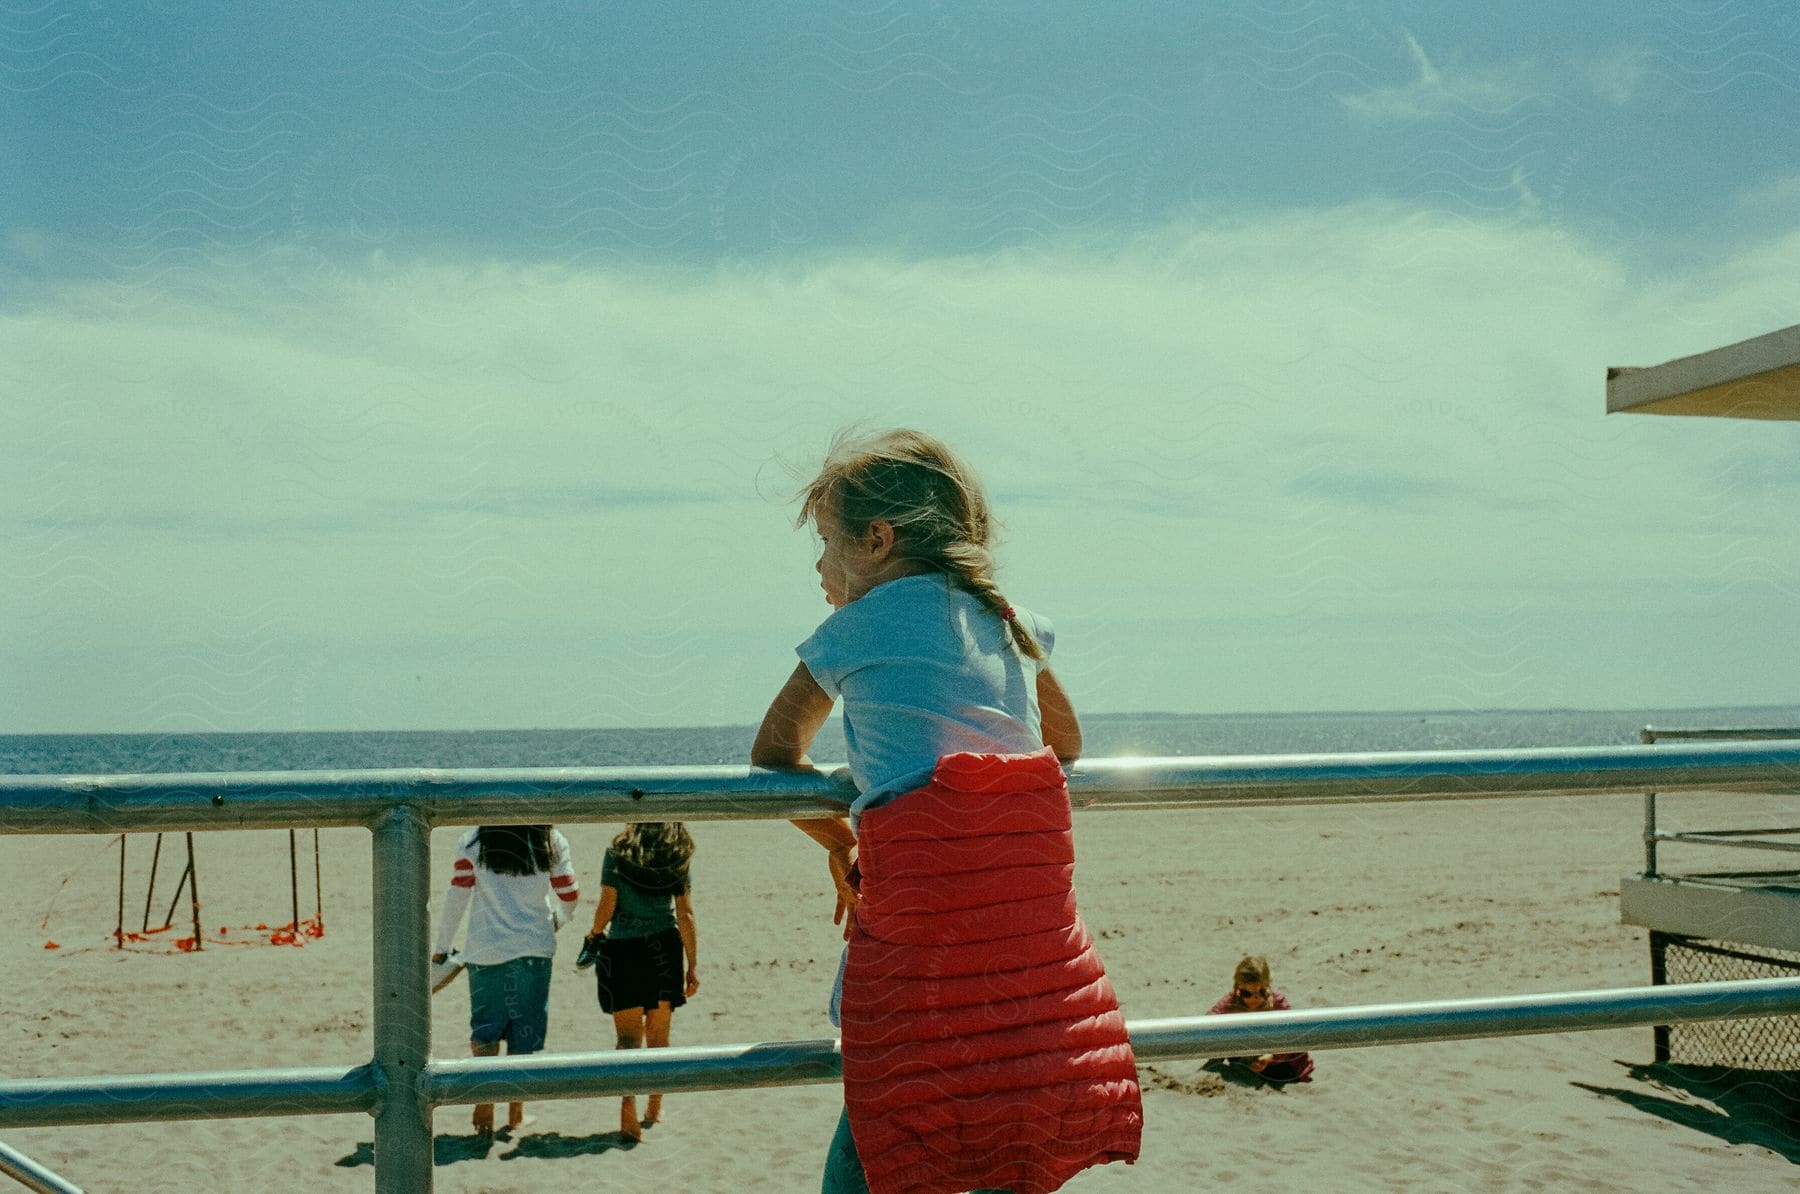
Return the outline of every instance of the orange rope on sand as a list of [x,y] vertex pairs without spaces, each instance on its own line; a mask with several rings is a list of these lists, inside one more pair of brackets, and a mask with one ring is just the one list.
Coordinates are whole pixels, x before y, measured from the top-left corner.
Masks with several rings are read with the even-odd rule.
[[[269,943],[275,945],[304,945],[307,938],[317,939],[325,936],[321,917],[316,916],[300,922],[297,926],[291,922],[270,934]],[[267,928],[259,924],[258,929]]]
[[[59,897],[95,854],[120,846],[119,913],[116,929],[108,935],[110,949],[122,950],[133,944],[163,944],[155,939],[175,928],[172,915],[185,887],[194,906],[193,932],[166,940],[178,952],[193,952],[204,948],[205,944],[299,946],[324,937],[318,863],[317,834],[315,830],[315,901],[317,909],[312,917],[275,926],[263,923],[233,927],[220,924],[216,937],[200,937],[194,873],[190,838],[189,862],[184,869],[163,926],[148,926],[150,903],[156,883],[156,863],[160,858],[160,833],[146,894],[144,922],[139,932],[123,928],[123,906],[125,883],[124,833],[106,839],[63,876],[46,903],[39,927],[47,932]],[[297,914],[297,866],[290,841],[290,866],[294,873],[291,886]],[[255,933],[262,936],[258,940],[230,939],[233,933]],[[45,950],[59,950],[64,947],[56,940],[45,940]]]
[[[321,919],[316,916],[302,921],[297,927],[291,923],[275,926],[262,923],[233,927],[224,925],[219,926],[217,936],[207,938],[206,943],[239,946],[304,946],[308,941],[323,938],[325,932]],[[169,924],[142,931],[126,931],[123,936],[124,944],[159,944],[158,937],[176,930],[178,926]],[[191,934],[168,938],[168,942],[179,952],[193,952],[196,947],[195,937]],[[233,939],[232,933],[256,934],[252,939]],[[52,943],[45,948],[61,948]]]
[[40,921],[40,929],[47,929],[50,918],[54,911],[56,902],[71,881],[92,858],[96,854],[110,850],[117,839],[110,838],[91,849],[85,857],[66,873],[58,883],[46,904],[44,913]]

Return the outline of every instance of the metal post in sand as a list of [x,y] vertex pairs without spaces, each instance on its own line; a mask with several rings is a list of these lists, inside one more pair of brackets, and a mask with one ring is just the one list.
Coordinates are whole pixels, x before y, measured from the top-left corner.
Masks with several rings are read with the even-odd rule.
[[313,828],[313,847],[315,878],[315,922],[320,934],[323,935],[322,904],[322,888],[320,878],[320,854],[319,829]]
[[115,945],[122,948],[123,942],[123,918],[126,872],[126,834],[119,834],[119,871],[117,913],[115,932]]
[[173,911],[178,904],[187,885],[192,872],[191,858],[184,868],[178,882],[176,891],[173,895],[162,926],[163,930],[169,928],[172,924]]
[[200,905],[198,895],[198,882],[193,845],[193,834],[189,832],[185,834],[188,856],[189,889],[192,923],[194,934],[194,948],[197,952],[203,949],[203,937],[200,920]]
[[298,881],[296,831],[292,829],[288,830],[290,853],[290,880],[292,919],[290,927],[294,935],[294,944],[300,945],[301,927],[298,912]]
[[143,921],[140,932],[148,932],[148,923],[160,857],[160,850],[163,834],[158,831],[154,844],[152,865],[147,888],[143,914]]

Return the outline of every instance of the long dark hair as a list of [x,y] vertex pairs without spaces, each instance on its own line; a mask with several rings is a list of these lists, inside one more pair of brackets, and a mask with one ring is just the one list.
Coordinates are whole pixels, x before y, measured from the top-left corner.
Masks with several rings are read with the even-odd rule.
[[551,860],[550,841],[550,825],[528,826],[482,826],[478,828],[478,862],[481,867],[495,874],[522,876],[549,870]]

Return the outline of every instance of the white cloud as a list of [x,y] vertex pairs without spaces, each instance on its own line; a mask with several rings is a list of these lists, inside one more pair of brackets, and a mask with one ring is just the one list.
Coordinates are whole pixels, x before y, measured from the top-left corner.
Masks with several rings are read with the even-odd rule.
[[1639,47],[1624,45],[1611,48],[1590,59],[1556,67],[1528,58],[1482,65],[1440,68],[1414,36],[1405,34],[1405,47],[1416,74],[1409,82],[1339,96],[1340,103],[1353,115],[1371,121],[1411,121],[1450,117],[1469,117],[1503,112],[1533,100],[1583,90],[1618,108],[1639,98],[1649,77],[1649,53]]
[[1359,118],[1381,121],[1401,121],[1504,111],[1541,93],[1544,85],[1539,69],[1527,61],[1444,72],[1435,66],[1421,44],[1409,33],[1405,35],[1407,51],[1418,74],[1408,83],[1339,96],[1341,104]]
[[[1602,416],[1604,367],[1656,362],[1768,330],[1770,312],[1790,311],[1800,236],[1755,245],[1705,271],[1647,281],[1564,230],[1369,204],[1177,223],[1115,246],[944,259],[865,256],[721,273],[555,269],[495,262],[241,261],[178,295],[142,278],[69,284],[0,322],[0,353],[18,393],[0,429],[0,524],[18,548],[0,594],[0,662],[27,681],[1,698],[0,723],[18,729],[617,725],[752,721],[822,606],[786,496],[834,427],[854,419],[927,426],[965,449],[989,483],[1008,527],[1006,585],[1063,627],[1062,664],[1094,710],[1755,702],[1785,698],[1800,661],[1786,628],[1800,587],[1800,493],[1791,478],[1795,427]],[[1724,596],[1732,610],[1697,639],[1692,628]]]
[[1521,214],[1531,217],[1535,217],[1541,214],[1543,209],[1542,201],[1529,184],[1529,178],[1523,166],[1515,164],[1509,176],[1509,185],[1515,197],[1517,209]]
[[1744,210],[1762,215],[1791,215],[1800,209],[1800,174],[1785,174],[1770,177],[1741,193],[1737,198],[1738,205]]
[[1640,47],[1626,45],[1612,48],[1595,59],[1588,68],[1589,79],[1595,95],[1617,107],[1623,107],[1641,94],[1648,75],[1649,52]]
[[1443,85],[1442,77],[1429,60],[1423,49],[1414,37],[1409,32],[1406,36],[1407,46],[1419,70],[1419,82],[1423,87],[1441,89]]

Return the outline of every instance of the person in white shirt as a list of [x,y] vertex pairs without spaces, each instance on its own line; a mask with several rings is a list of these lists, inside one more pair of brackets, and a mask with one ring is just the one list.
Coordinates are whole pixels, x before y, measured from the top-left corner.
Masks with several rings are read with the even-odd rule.
[[[565,837],[551,826],[485,826],[470,830],[459,840],[451,881],[443,904],[432,961],[443,963],[466,913],[469,927],[461,955],[467,967],[470,992],[472,1054],[480,1056],[498,1055],[503,1040],[510,1055],[542,1051],[547,1034],[547,1007],[556,930],[569,920],[580,896]],[[494,1105],[481,1103],[474,1108],[473,1123],[476,1133],[490,1137],[494,1131]],[[525,1122],[523,1102],[511,1102],[507,1130],[517,1131]]]

